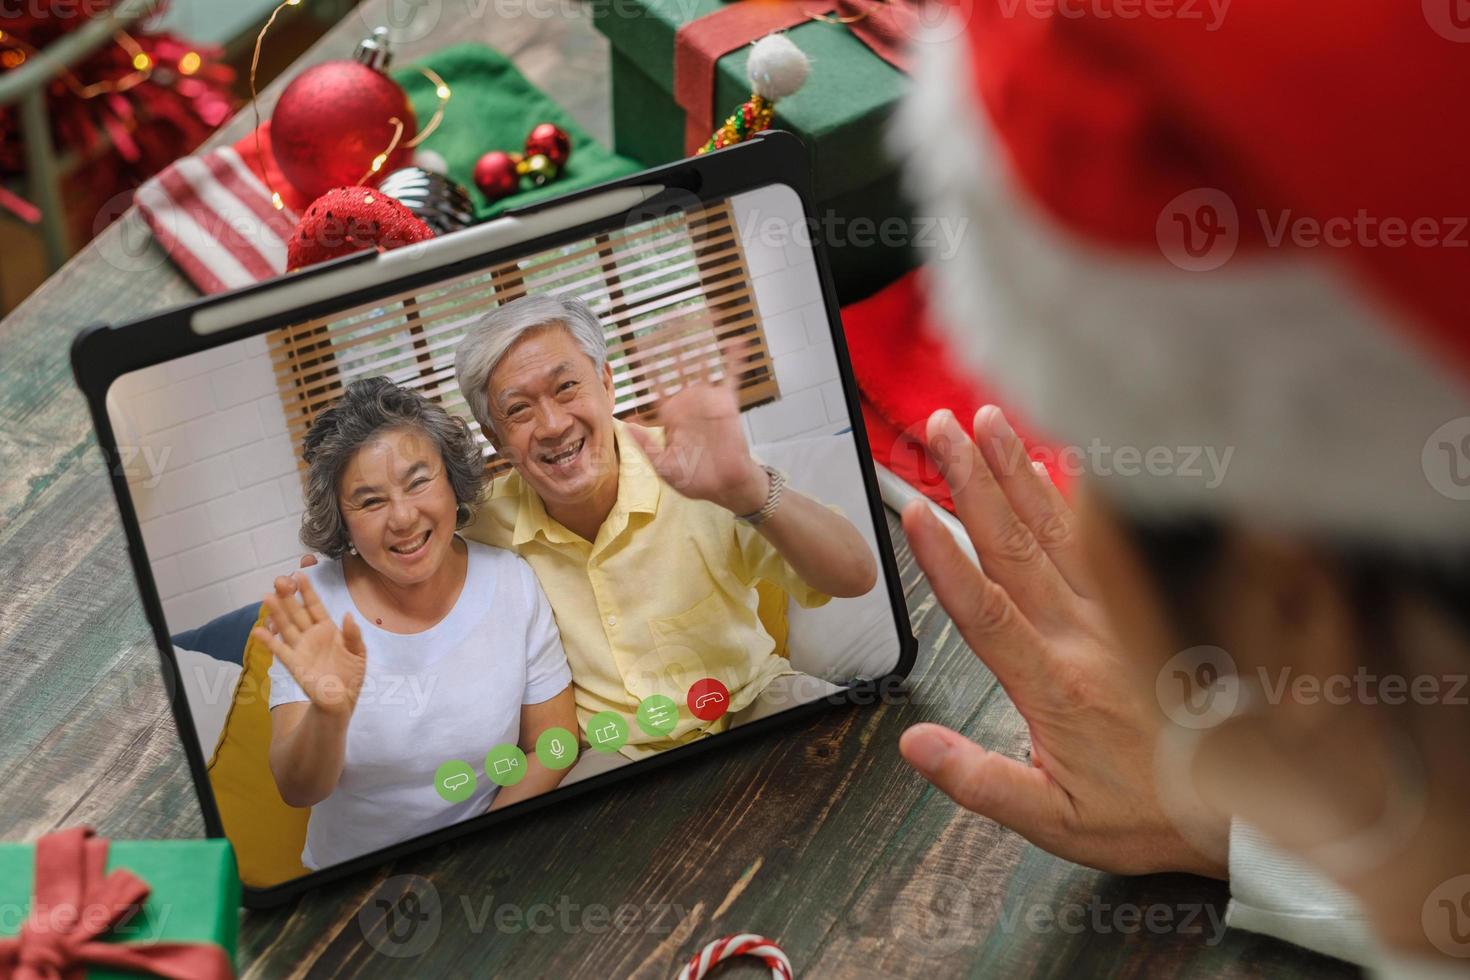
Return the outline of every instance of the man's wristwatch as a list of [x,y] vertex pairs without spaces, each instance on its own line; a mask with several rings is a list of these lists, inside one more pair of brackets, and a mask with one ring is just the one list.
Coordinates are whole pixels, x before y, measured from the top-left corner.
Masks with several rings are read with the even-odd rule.
[[762,464],[761,468],[766,472],[769,478],[768,494],[764,503],[758,511],[743,515],[738,515],[738,519],[753,525],[760,525],[769,519],[776,510],[787,481],[785,475],[772,466]]

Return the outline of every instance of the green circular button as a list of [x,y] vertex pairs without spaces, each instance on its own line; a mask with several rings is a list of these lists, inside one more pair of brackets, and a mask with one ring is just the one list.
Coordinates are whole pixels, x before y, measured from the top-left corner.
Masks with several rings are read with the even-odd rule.
[[679,713],[677,703],[671,698],[665,695],[655,694],[640,701],[636,714],[637,725],[648,735],[655,738],[668,736],[678,724]]
[[527,770],[527,756],[518,746],[511,744],[500,744],[491,749],[486,757],[485,768],[487,777],[501,787],[513,786],[523,779]]
[[470,797],[475,791],[477,779],[474,769],[467,763],[459,760],[451,760],[440,765],[435,774],[435,789],[445,801],[453,803],[462,802]]
[[608,710],[594,714],[587,723],[588,742],[593,749],[606,753],[615,752],[626,743],[628,736],[628,726],[626,720],[616,711]]
[[577,738],[567,729],[559,727],[545,729],[538,737],[535,748],[536,756],[542,765],[551,770],[559,770],[566,769],[574,763],[578,755],[579,747]]

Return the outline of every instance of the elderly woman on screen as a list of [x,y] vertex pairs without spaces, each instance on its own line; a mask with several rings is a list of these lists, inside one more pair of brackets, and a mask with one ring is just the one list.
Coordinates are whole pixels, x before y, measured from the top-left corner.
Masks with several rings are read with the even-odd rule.
[[[531,752],[523,779],[501,790],[483,772],[487,750],[504,742],[532,751],[539,733],[554,726],[575,729],[569,670],[550,607],[528,564],[510,552],[463,539],[455,532],[468,522],[482,486],[483,460],[466,424],[418,394],[378,377],[352,383],[339,400],[314,421],[304,441],[308,475],[301,541],[329,559],[278,583],[264,601],[272,627],[254,632],[270,648],[271,768],[282,798],[292,806],[313,807],[302,860],[309,869],[330,866],[551,789],[564,773],[541,767]],[[458,759],[474,771],[446,791],[436,785],[438,767]]]

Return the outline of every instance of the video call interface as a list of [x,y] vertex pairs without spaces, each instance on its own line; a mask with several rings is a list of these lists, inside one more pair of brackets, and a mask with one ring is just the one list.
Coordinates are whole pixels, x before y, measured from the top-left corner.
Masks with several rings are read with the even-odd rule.
[[788,187],[770,186],[516,257],[479,270],[147,368],[116,380],[107,407],[208,780],[246,885],[266,889],[812,702],[897,668],[901,648],[826,310],[800,201]]

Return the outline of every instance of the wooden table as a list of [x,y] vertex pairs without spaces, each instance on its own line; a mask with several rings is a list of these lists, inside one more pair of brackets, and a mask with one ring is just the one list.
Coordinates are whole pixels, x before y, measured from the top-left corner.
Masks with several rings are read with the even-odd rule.
[[[1116,975],[1293,976],[1347,974],[1343,965],[1249,933],[1219,932],[1227,888],[1187,876],[1114,878],[1055,859],[931,789],[898,758],[896,740],[908,725],[926,718],[953,726],[996,749],[1025,758],[1027,732],[993,677],[965,648],[912,561],[896,521],[891,521],[911,616],[922,645],[908,703],[830,711],[780,732],[357,877],[270,912],[243,915],[239,963],[243,975],[670,976],[704,941],[747,929],[779,938],[803,976]],[[21,841],[66,824],[89,823],[113,838],[188,837],[204,833],[195,797],[157,674],[157,660],[138,601],[116,512],[65,355],[75,329],[95,321],[120,321],[190,299],[195,292],[148,241],[134,213],[99,237],[0,326],[0,581],[6,591],[0,627],[0,838]],[[605,141],[609,135],[607,49],[585,18],[499,20],[466,13],[496,8],[463,0],[424,0],[443,15],[429,33],[400,49],[403,62],[452,40],[476,37],[512,55],[524,72]],[[383,938],[383,916],[409,889],[441,909],[399,947]],[[384,19],[371,2],[332,31],[297,67],[346,54],[366,29]],[[232,141],[248,129],[248,111],[215,138]],[[728,977],[766,975],[750,963],[726,970]]]

